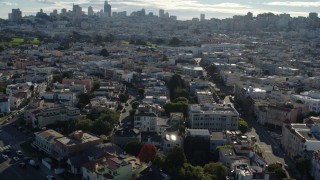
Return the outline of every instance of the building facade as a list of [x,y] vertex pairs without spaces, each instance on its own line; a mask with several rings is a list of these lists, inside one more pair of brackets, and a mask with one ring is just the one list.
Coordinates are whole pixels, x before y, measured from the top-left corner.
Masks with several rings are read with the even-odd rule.
[[237,130],[238,128],[238,123],[239,115],[238,113],[233,106],[229,105],[228,105],[206,104],[204,105],[191,105],[190,104],[188,114],[189,112],[189,119],[190,125],[192,129],[207,129],[212,132],[218,131],[229,130]]

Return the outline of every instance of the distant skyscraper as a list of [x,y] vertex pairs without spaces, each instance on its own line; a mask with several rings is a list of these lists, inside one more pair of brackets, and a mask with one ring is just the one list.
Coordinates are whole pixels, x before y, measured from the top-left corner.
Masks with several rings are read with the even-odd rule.
[[61,15],[65,16],[66,14],[67,16],[67,11],[64,7],[62,10],[61,8]]
[[80,17],[82,14],[82,8],[78,5],[73,5],[73,16],[76,17]]
[[164,11],[165,10],[161,9],[159,11],[159,16],[160,18],[164,18]]
[[19,8],[17,9],[12,9],[12,13],[9,13],[9,20],[17,22],[15,21],[17,21],[21,19],[22,17],[22,13]]
[[205,14],[200,14],[200,21],[204,21],[205,19]]
[[89,6],[88,9],[88,16],[93,16],[94,14],[94,12],[92,6]]
[[105,1],[104,6],[104,15],[107,17],[111,17],[111,5],[107,3],[109,2]]
[[54,9],[53,11],[53,15],[58,15],[58,13],[57,9]]

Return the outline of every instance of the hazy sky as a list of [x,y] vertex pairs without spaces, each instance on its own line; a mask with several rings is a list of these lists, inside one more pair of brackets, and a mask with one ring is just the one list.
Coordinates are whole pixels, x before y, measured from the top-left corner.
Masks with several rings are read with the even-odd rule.
[[[112,7],[112,11],[127,11],[129,15],[132,11],[136,11],[145,8],[146,12],[152,12],[157,15],[160,8],[166,10],[171,15],[177,15],[180,20],[190,19],[194,17],[199,17],[201,13],[206,14],[206,19],[215,18],[222,18],[231,17],[234,15],[243,15],[250,11],[256,16],[257,14],[265,12],[272,12],[276,14],[285,13],[289,14],[292,16],[308,16],[308,12],[318,12],[320,8],[320,1],[310,0],[305,1],[301,0],[300,1],[262,0],[108,0]],[[72,3],[80,5],[87,14],[87,7],[92,6],[95,12],[103,8],[104,0],[0,0],[0,18],[8,19],[8,14],[12,8],[20,8],[24,17],[26,15],[36,14],[41,8],[47,13],[52,12],[53,9],[57,9],[59,13],[62,8],[70,10],[72,9]]]

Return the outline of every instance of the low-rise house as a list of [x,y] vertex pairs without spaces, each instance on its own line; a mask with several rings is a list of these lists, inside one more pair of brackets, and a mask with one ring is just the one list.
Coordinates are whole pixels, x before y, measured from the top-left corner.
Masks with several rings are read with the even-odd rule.
[[119,129],[116,131],[114,133],[111,138],[111,142],[118,145],[122,147],[125,147],[127,143],[134,141],[141,142],[141,131],[139,129],[133,128],[135,129]]
[[124,154],[125,152],[118,146],[114,144],[110,143],[103,143],[105,144],[100,144],[89,148],[80,154],[77,154],[68,158],[66,162],[68,165],[67,171],[72,174],[82,174],[82,165],[83,165],[91,161],[97,160],[98,159],[107,153]]
[[137,158],[127,155],[119,155],[119,156],[111,154],[106,154],[106,155],[94,161],[84,164],[82,168],[82,177],[83,179],[92,180],[99,180],[103,179],[104,180],[108,179],[123,180],[129,180],[139,178],[140,174],[147,166],[139,161]]
[[169,150],[175,146],[181,147],[183,148],[184,139],[184,135],[180,132],[177,130],[173,128],[168,128],[162,135],[163,139],[163,143],[162,150],[163,148],[163,153],[167,153]]
[[227,144],[228,144],[228,142],[225,132],[212,132],[210,138],[210,151],[211,153],[215,153],[217,149],[218,146],[223,146]]

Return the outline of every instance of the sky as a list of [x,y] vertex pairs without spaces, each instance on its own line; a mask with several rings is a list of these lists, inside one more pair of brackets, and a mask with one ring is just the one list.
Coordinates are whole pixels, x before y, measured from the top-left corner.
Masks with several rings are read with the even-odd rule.
[[[200,14],[205,14],[206,19],[215,18],[219,18],[219,19],[232,17],[234,15],[244,15],[248,12],[252,12],[254,16],[261,13],[267,12],[271,12],[276,14],[280,14],[284,13],[289,14],[293,17],[302,16],[308,16],[309,12],[319,12],[320,8],[320,1],[314,0],[293,0],[289,1],[285,0],[284,1],[280,0],[109,0],[108,2],[112,7],[112,11],[127,11],[128,16],[133,11],[141,10],[143,7],[147,12],[152,12],[156,15],[158,15],[159,9],[163,9],[171,15],[177,15],[179,20],[191,19],[194,17],[200,17]],[[12,8],[20,8],[23,16],[28,15],[34,15],[42,9],[47,13],[51,13],[54,9],[58,9],[58,14],[63,7],[71,11],[73,3],[81,6],[83,11],[87,12],[87,7],[92,6],[95,12],[96,12],[103,8],[104,0],[0,0],[0,18],[7,19]]]

